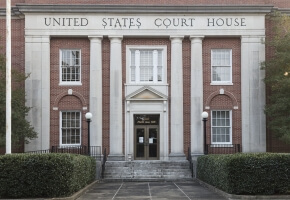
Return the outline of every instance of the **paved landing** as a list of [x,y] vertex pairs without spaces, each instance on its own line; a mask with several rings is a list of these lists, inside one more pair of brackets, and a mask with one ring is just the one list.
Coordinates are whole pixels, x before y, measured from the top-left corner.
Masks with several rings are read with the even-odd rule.
[[111,182],[97,183],[89,190],[78,199],[79,200],[101,199],[104,200],[115,199],[138,200],[144,199],[149,200],[163,200],[167,199],[176,200],[195,200],[199,199],[203,200],[212,199],[216,200],[227,199],[213,192],[202,186],[196,181],[190,181],[186,182]]

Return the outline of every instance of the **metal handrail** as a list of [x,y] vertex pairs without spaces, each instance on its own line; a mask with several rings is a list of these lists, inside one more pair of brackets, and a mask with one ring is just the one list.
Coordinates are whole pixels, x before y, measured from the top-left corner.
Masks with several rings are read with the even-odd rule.
[[187,159],[189,162],[190,167],[189,165],[189,167],[191,171],[192,177],[192,179],[194,175],[193,174],[193,166],[191,153],[191,149],[192,148],[188,147],[188,154]]
[[103,157],[102,170],[102,179],[104,179],[105,165],[107,160],[106,147],[104,150]]

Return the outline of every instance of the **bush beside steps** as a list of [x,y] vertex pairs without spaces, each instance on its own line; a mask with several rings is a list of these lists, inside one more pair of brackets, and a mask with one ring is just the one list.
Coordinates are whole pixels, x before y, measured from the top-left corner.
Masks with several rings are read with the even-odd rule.
[[290,190],[290,154],[274,153],[237,153],[239,154],[225,155],[211,155],[199,156],[197,164],[197,178],[226,192],[231,194],[244,195],[260,195],[283,194],[289,194]]
[[87,156],[72,154],[58,154],[51,153],[49,154],[13,154],[0,156],[0,198],[28,198],[51,197],[63,197],[72,195],[75,192],[79,190],[95,180],[96,172],[96,162],[94,158]]

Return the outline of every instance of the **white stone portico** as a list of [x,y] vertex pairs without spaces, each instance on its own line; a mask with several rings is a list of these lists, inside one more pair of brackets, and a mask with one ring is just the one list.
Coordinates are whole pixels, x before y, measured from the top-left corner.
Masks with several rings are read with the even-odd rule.
[[[84,7],[84,9],[73,6],[66,10],[61,5],[45,6],[20,5],[19,9],[25,16],[25,70],[32,75],[26,81],[27,105],[34,108],[28,118],[40,136],[27,146],[25,151],[49,148],[50,79],[48,75],[50,70],[50,51],[49,46],[50,38],[55,36],[70,37],[88,37],[91,41],[91,53],[97,57],[91,56],[90,95],[89,110],[95,115],[91,129],[93,139],[92,144],[102,146],[102,117],[99,111],[102,110],[101,63],[101,41],[103,37],[109,37],[111,44],[110,79],[110,103],[115,112],[110,114],[110,147],[111,157],[116,160],[128,159],[128,154],[133,154],[133,114],[160,114],[160,160],[177,159],[185,159],[183,151],[183,136],[182,51],[182,39],[190,37],[191,43],[191,155],[203,155],[203,145],[201,113],[205,109],[203,105],[202,52],[202,40],[206,37],[241,37],[242,75],[241,79],[242,103],[242,142],[244,152],[264,152],[266,147],[265,116],[262,111],[265,103],[265,89],[263,81],[264,72],[259,69],[259,63],[265,60],[265,46],[260,42],[265,36],[265,14],[270,11],[270,7],[245,7],[218,6],[214,8],[208,7],[198,7],[179,6],[175,8],[166,6],[152,7],[133,6],[116,9],[112,6],[102,10],[102,6]],[[167,80],[164,84],[142,85],[125,83],[125,116],[122,115],[122,54],[121,49],[122,41],[124,37],[170,38],[172,51],[171,60],[171,104],[177,105],[178,109],[168,108],[168,89]],[[169,154],[168,109],[171,109],[171,158]],[[122,117],[125,117],[125,152],[122,152]],[[143,92],[148,92],[157,96],[152,95],[149,99],[138,99],[136,95]]]

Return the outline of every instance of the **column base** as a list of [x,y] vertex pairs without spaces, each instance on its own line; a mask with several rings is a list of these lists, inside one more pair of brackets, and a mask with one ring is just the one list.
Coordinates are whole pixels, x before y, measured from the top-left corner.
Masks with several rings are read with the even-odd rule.
[[125,156],[122,154],[112,154],[108,155],[108,156],[107,160],[110,161],[125,161]]
[[169,156],[169,160],[186,160],[186,158],[185,154],[181,153],[179,154],[175,153],[171,153]]
[[196,173],[197,163],[197,159],[200,155],[201,156],[205,154],[200,154],[194,153],[196,154],[191,154],[192,159],[192,163],[193,175],[194,178],[197,178]]

